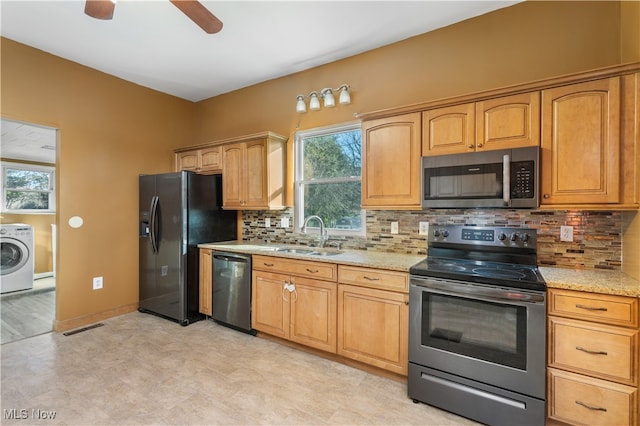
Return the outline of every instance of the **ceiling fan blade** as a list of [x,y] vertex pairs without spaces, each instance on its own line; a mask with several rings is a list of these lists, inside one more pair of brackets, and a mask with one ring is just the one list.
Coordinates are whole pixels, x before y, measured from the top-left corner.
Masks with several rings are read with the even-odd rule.
[[115,0],[86,0],[85,6],[84,13],[91,17],[98,19],[104,20],[108,20],[112,19],[115,7]]
[[207,34],[214,34],[220,31],[223,26],[222,22],[197,0],[170,0],[171,2],[195,23],[203,29]]

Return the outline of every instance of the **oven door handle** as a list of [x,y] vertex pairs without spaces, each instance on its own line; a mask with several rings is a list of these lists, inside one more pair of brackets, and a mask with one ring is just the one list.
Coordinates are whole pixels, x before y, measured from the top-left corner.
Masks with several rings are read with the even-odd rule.
[[472,284],[462,284],[449,281],[445,281],[434,279],[427,280],[419,279],[420,283],[418,286],[429,288],[443,294],[454,296],[467,297],[471,296],[491,301],[503,301],[531,303],[541,303],[545,302],[545,295],[519,291],[518,289],[490,288],[477,286]]

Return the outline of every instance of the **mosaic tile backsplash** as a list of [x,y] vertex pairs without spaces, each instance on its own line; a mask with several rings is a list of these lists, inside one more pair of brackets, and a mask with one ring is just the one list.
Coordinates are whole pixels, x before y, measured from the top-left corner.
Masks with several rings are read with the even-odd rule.
[[[501,226],[531,228],[537,229],[538,243],[538,265],[591,269],[603,269],[620,270],[622,262],[622,214],[617,211],[550,211],[528,210],[426,210],[422,211],[366,211],[366,237],[353,237],[329,238],[340,244],[343,249],[350,249],[415,254],[419,255],[426,254],[426,236],[419,235],[419,222],[429,222],[430,226],[449,224],[462,224],[482,226]],[[293,208],[280,211],[243,211],[243,239],[249,241],[260,241],[268,243],[315,245],[318,236],[294,232],[294,217]],[[573,242],[560,241],[560,229],[562,225],[573,226]],[[399,234],[390,234],[391,222],[399,222]],[[283,218],[289,219],[290,226],[286,228],[279,227]],[[265,221],[268,217],[271,227],[265,228]]]

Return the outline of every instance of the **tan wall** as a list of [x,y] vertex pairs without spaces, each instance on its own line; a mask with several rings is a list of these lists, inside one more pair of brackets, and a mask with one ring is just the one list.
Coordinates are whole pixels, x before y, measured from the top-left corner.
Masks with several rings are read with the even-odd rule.
[[[107,315],[111,312],[135,308],[138,300],[138,248],[137,227],[138,205],[138,174],[164,172],[172,170],[172,149],[194,139],[191,132],[195,104],[168,95],[162,94],[2,38],[1,51],[2,115],[7,118],[48,126],[60,129],[57,165],[58,266],[57,270],[56,329],[64,329],[92,319],[91,315]],[[84,226],[75,230],[68,225],[69,218],[76,215],[84,218]],[[93,276],[104,276],[104,289],[92,291]]]
[[[306,129],[354,120],[354,113],[368,112],[511,85],[621,63],[620,30],[620,2],[572,2],[525,2],[454,25],[346,59],[199,102],[196,142],[200,143],[265,130],[271,130],[292,137],[297,128]],[[337,87],[343,82],[352,86],[352,105],[300,114],[295,113],[296,95],[309,93],[329,86]],[[628,59],[640,60],[640,53],[636,52],[635,58]],[[637,16],[633,23],[637,29],[639,20]]]
[[[60,147],[58,153],[58,279],[56,329],[68,328],[135,306],[138,298],[137,177],[139,173],[154,173],[172,170],[173,148],[266,130],[292,136],[297,128],[303,129],[355,120],[353,114],[387,108],[622,63],[620,2],[525,2],[509,8],[347,59],[210,99],[195,104],[155,92],[2,38],[0,57],[2,91],[1,108],[3,117],[60,128]],[[295,112],[295,95],[345,83],[352,84],[353,104],[300,115]],[[72,230],[66,223],[74,215],[83,216],[84,227]],[[92,276],[104,276],[104,290],[91,291]],[[625,48],[625,62],[640,59],[632,48]],[[637,19],[627,25],[637,27]]]
[[52,235],[52,230],[51,225],[56,223],[56,214],[3,214],[0,218],[0,223],[23,223],[33,226],[34,230],[34,249],[35,253],[34,260],[34,268],[36,274],[53,272]]

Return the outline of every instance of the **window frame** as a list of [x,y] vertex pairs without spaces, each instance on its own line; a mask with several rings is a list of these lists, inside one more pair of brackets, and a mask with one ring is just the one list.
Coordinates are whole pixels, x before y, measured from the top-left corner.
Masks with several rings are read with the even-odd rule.
[[[312,183],[328,183],[359,182],[362,188],[362,173],[358,176],[354,176],[342,178],[327,178],[307,180],[304,179],[304,159],[303,140],[307,138],[346,132],[357,130],[361,131],[361,122],[350,122],[341,124],[299,131],[295,132],[294,157],[294,232],[301,233],[303,224],[305,219],[304,215],[303,190],[305,184]],[[358,236],[362,237],[366,236],[366,212],[363,208],[360,199],[360,206],[361,228],[358,230],[352,230],[333,228],[325,228],[328,236]],[[316,221],[311,221],[308,228],[319,231]],[[315,235],[317,231],[310,234]]]
[[[1,171],[2,175],[0,181],[0,186],[2,197],[0,201],[0,212],[8,214],[56,214],[56,168],[52,166],[28,163],[21,163],[1,161]],[[34,192],[48,192],[49,209],[8,209],[6,205],[7,190],[17,190],[21,192],[22,188],[8,188],[6,184],[7,176],[8,169],[15,170],[20,170],[40,172],[44,172],[49,174],[49,190],[35,191]]]

